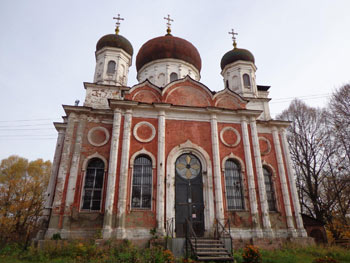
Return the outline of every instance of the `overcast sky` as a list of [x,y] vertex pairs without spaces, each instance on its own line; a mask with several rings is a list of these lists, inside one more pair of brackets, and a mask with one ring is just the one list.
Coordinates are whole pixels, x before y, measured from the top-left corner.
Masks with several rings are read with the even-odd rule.
[[133,64],[130,69],[128,86],[137,84],[135,64],[136,55],[143,43],[166,32],[166,21],[162,18],[168,14],[173,18],[172,33],[191,42],[198,49],[202,59],[201,81],[212,90],[220,90],[224,88],[220,70],[220,60],[225,53],[232,48],[231,36],[227,33],[233,28],[238,32],[237,41],[239,47],[248,49],[254,54],[257,68],[257,83],[261,85],[270,85],[271,110],[273,117],[287,107],[293,97],[304,99],[311,106],[326,106],[327,99],[334,90],[344,84],[350,82],[350,14],[350,0],[287,0],[283,1],[269,0],[215,0],[176,0],[130,1],[64,0],[57,1],[43,0],[0,0],[0,7],[0,159],[16,154],[31,160],[38,158],[53,160],[57,134],[51,122],[58,121],[64,113],[61,104],[73,104],[77,98],[83,103],[85,93],[83,82],[92,82],[95,68],[95,58],[94,54],[96,43],[103,35],[114,32],[115,21],[111,18],[120,12],[123,19],[120,34],[128,38],[134,48]]

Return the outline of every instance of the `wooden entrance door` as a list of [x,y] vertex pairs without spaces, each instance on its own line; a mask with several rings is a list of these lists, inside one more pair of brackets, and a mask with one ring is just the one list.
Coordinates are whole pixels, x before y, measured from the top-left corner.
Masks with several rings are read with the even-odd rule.
[[204,232],[204,215],[203,192],[202,171],[200,162],[198,158],[190,153],[182,154],[176,161],[175,166],[175,229],[177,237],[184,237],[186,234],[186,218],[190,220],[192,223],[193,228],[197,236],[203,236]]

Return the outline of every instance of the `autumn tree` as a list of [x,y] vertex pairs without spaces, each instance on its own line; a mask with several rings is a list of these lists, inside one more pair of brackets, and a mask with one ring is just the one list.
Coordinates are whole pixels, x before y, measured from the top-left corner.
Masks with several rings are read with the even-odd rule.
[[40,159],[30,162],[26,159],[16,156],[12,156],[1,161],[0,166],[0,242],[3,243],[14,241],[27,243],[37,229],[38,225],[38,220],[42,214],[44,202],[44,194],[49,178],[51,167],[51,162]]

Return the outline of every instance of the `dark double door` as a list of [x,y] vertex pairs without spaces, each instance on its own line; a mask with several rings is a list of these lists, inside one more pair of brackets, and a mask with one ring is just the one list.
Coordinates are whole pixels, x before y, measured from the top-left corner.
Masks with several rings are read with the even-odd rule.
[[197,157],[191,154],[182,154],[177,160],[175,166],[175,229],[177,237],[184,237],[186,234],[186,219],[188,219],[192,224],[193,229],[197,236],[203,236],[204,232],[204,213],[203,194],[202,171],[200,162]]

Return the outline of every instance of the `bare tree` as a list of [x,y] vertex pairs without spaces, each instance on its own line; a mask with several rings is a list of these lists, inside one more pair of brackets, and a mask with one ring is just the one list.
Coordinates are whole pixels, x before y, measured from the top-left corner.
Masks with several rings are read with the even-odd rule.
[[293,122],[288,131],[288,136],[287,136],[296,175],[296,180],[301,204],[302,212],[306,213],[319,220],[323,221],[327,218],[327,214],[335,202],[334,197],[324,196],[325,189],[327,185],[327,175],[324,171],[330,159],[334,153],[334,149],[329,146],[330,141],[329,128],[325,112],[321,109],[310,107],[300,100],[295,99],[290,105],[288,109],[282,112],[278,117],[280,119],[289,120]]

